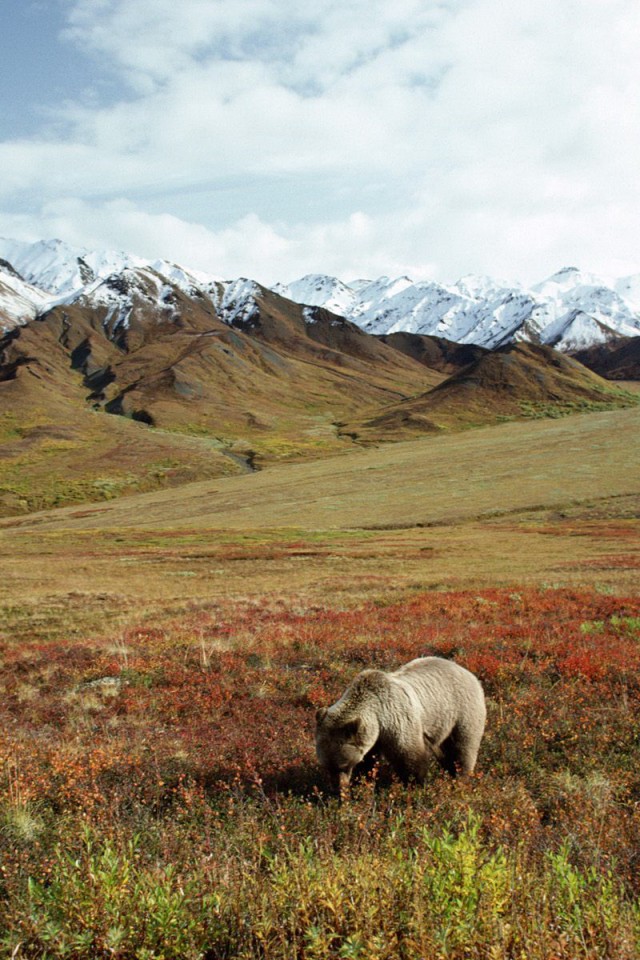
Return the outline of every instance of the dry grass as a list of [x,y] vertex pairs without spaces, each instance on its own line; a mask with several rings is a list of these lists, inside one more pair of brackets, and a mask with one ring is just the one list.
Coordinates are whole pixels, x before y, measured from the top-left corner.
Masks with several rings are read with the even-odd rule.
[[250,476],[209,481],[108,504],[44,514],[0,526],[9,530],[66,530],[134,528],[152,530],[183,528],[245,531],[261,529],[335,530],[424,525],[462,520],[640,492],[640,408],[581,415],[557,421],[514,422],[460,433],[382,446],[309,463],[277,466]]
[[0,523],[0,575],[3,588],[3,630],[30,634],[89,629],[103,633],[141,617],[152,619],[188,606],[233,597],[284,596],[304,601],[348,607],[374,596],[406,596],[415,591],[517,583],[589,586],[622,593],[637,593],[640,561],[638,522],[640,495],[639,411],[628,410],[553,421],[508,424],[460,434],[365,450],[322,462],[273,468],[258,474],[190,485],[170,491],[7,520]]

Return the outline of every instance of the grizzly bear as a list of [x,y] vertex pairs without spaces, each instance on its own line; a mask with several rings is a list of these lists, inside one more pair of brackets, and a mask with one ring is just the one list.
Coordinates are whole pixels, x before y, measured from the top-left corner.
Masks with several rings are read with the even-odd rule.
[[431,756],[435,757],[444,769],[453,775],[473,773],[485,725],[486,711],[483,689],[478,679],[470,672],[456,663],[437,657],[426,657],[413,660],[393,672],[370,669],[361,671],[337,702],[328,708],[320,708],[316,715],[316,749],[319,762],[334,789],[343,794],[349,785],[354,768],[374,749],[383,755],[402,779],[424,780]]

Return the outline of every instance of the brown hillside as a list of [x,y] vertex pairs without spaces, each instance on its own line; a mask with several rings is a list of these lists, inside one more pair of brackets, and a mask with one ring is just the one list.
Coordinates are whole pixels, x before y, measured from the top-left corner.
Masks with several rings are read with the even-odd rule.
[[114,354],[109,368],[109,381],[96,399],[108,412],[122,413],[164,428],[203,432],[231,442],[240,440],[255,445],[258,456],[266,459],[289,453],[301,455],[317,447],[318,419],[325,421],[328,441],[332,432],[331,421],[351,410],[362,410],[405,397],[436,384],[440,378],[341,319],[321,310],[311,323],[305,321],[301,307],[265,290],[248,322],[239,321],[232,327],[220,320],[211,307],[187,300],[173,319],[154,325],[145,318],[137,321],[145,338],[134,350],[129,347]]
[[[0,379],[19,379],[24,390],[32,377],[49,393],[49,403],[55,406],[60,396],[169,429],[188,430],[232,440],[248,440],[278,426],[280,420],[334,416],[400,399],[436,385],[441,378],[345,321],[325,311],[318,311],[310,323],[304,320],[301,307],[266,291],[258,311],[246,325],[231,327],[220,320],[210,302],[191,299],[176,289],[171,301],[171,309],[159,314],[147,302],[136,302],[127,325],[119,329],[104,307],[82,305],[56,307],[40,320],[29,323],[1,341]],[[306,433],[300,421],[297,433]]]
[[473,364],[426,393],[391,406],[379,415],[359,422],[351,421],[341,428],[361,440],[389,440],[443,429],[468,427],[513,418],[537,416],[558,416],[566,413],[628,405],[634,402],[628,394],[615,389],[600,377],[573,359],[545,346],[519,343],[485,354]]
[[[126,324],[121,324],[117,307],[86,302],[57,308],[0,339],[0,441],[4,438],[0,460],[0,492],[5,512],[104,495],[99,483],[112,495],[171,482],[225,474],[243,466],[341,451],[351,440],[337,435],[335,421],[376,409],[435,386],[441,376],[324,310],[305,320],[302,307],[266,292],[247,326],[232,327],[221,320],[209,299],[187,296],[177,288],[167,290],[161,308],[153,299],[153,283],[146,291],[144,275],[126,276],[128,302],[134,304]],[[132,429],[131,419],[154,426],[160,430]],[[114,451],[116,434],[125,445],[118,455]],[[180,440],[165,431],[184,433],[190,440]]]
[[578,351],[572,353],[573,357],[587,367],[601,376],[611,380],[640,380],[640,337],[619,338]]
[[[260,288],[259,310],[243,325],[237,322],[233,325],[250,333],[253,338],[272,345],[288,355],[313,363],[318,362],[341,369],[350,369],[365,375],[368,380],[386,389],[406,393],[407,373],[412,370],[411,379],[424,377],[425,373],[418,374],[416,366],[397,356],[397,352],[379,338],[368,334],[355,324],[323,308],[303,306],[287,299],[265,288]],[[427,375],[430,385],[435,385],[441,378]]]
[[476,361],[489,352],[487,348],[473,344],[460,344],[440,337],[423,335],[406,332],[399,332],[391,334],[379,335],[378,339],[407,355],[412,357],[431,369],[436,370],[449,376],[458,372],[467,366]]
[[105,499],[163,487],[171,487],[193,480],[225,476],[246,469],[241,459],[228,455],[221,445],[209,440],[153,430],[128,418],[111,416],[94,407],[90,391],[103,380],[108,381],[114,346],[75,309],[53,314],[15,330],[0,341],[0,517],[61,504]]

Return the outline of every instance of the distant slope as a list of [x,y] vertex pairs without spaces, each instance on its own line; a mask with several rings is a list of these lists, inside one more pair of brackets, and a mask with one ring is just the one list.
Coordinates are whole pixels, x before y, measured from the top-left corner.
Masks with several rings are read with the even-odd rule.
[[[339,437],[335,424],[341,417],[393,402],[434,386],[443,377],[364,333],[358,327],[321,309],[311,312],[253,284],[226,291],[217,308],[210,297],[191,295],[148,269],[127,268],[69,304],[60,304],[0,337],[0,513],[12,513],[50,504],[105,497],[185,480],[220,475],[282,459],[318,456],[346,448],[351,440]],[[139,432],[128,419],[162,429]],[[167,430],[196,439],[172,439]],[[124,449],[128,437],[134,449]]]
[[601,376],[613,380],[640,380],[640,338],[622,338],[593,346],[573,353],[574,358]]
[[459,344],[441,337],[421,335],[404,332],[399,332],[380,336],[379,340],[412,357],[431,369],[450,375],[459,371],[470,364],[478,360],[487,352],[486,348],[472,344]]
[[429,392],[390,406],[375,416],[359,421],[350,421],[342,425],[344,432],[360,440],[373,441],[397,439],[422,433],[492,423],[503,419],[534,416],[554,416],[584,410],[633,405],[636,400],[608,383],[573,359],[546,347],[529,344],[514,344],[497,351],[487,353]]

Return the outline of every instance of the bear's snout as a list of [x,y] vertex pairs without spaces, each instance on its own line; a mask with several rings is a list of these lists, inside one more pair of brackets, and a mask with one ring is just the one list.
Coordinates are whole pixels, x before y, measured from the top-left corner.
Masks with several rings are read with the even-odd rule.
[[343,796],[348,792],[352,775],[352,770],[333,770],[326,771],[328,780],[330,787],[333,792]]
[[335,789],[342,799],[348,792],[351,779],[351,772],[341,771],[337,773]]

